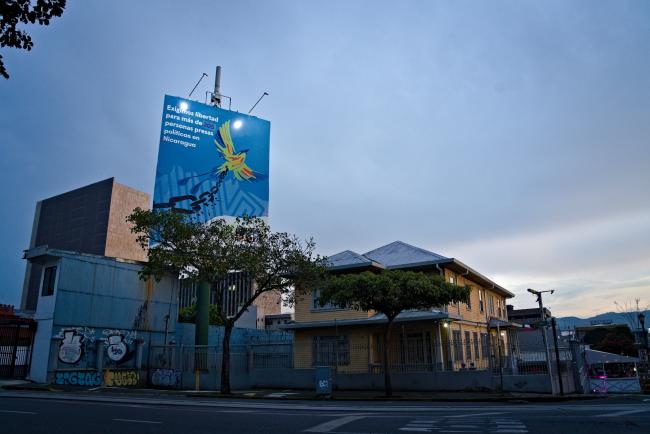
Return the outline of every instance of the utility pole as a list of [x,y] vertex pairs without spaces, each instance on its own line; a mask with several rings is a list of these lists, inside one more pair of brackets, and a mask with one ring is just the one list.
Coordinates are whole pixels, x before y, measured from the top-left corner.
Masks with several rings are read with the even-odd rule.
[[[196,390],[200,390],[200,371],[207,369],[207,360],[209,328],[209,314],[210,298],[212,286],[210,282],[203,281],[196,283],[196,296],[195,343],[195,386]],[[220,80],[221,76],[221,66],[216,66],[214,92],[211,99],[212,104],[221,108]]]
[[554,316],[551,319],[553,336],[554,340],[555,355],[556,361],[556,367],[558,374],[558,379],[560,395],[563,396],[564,392],[561,374],[560,363],[560,359],[558,346],[558,342],[556,326],[556,320]]
[[[555,393],[555,389],[553,380],[552,371],[551,359],[547,337],[547,321],[545,316],[542,298],[542,293],[548,293],[553,294],[554,290],[539,291],[529,288],[526,290],[532,294],[536,295],[538,304],[540,309],[540,314],[542,330],[543,344],[545,349],[547,365],[547,369],[551,380],[551,384],[553,393]],[[562,381],[558,378],[560,382]]]
[[640,336],[640,344],[639,357],[643,370],[647,372],[648,368],[648,332],[645,326],[645,314],[641,312],[638,314],[638,318],[641,331]]

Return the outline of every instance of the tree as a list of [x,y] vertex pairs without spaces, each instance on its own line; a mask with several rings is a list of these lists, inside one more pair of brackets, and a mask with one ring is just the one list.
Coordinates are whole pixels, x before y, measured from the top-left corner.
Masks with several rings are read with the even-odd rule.
[[279,293],[285,304],[290,305],[295,301],[296,292],[313,286],[324,274],[325,270],[322,259],[314,254],[315,243],[311,240],[303,241],[292,235],[282,232],[272,232],[267,224],[260,218],[243,217],[230,224],[223,219],[216,219],[207,224],[195,223],[174,212],[136,209],[127,219],[141,246],[148,250],[148,261],[140,272],[142,279],[152,276],[159,278],[168,272],[196,282],[209,282],[214,290],[232,272],[244,273],[253,283],[251,291],[237,310],[234,316],[228,317],[224,314],[223,292],[216,291],[216,308],[224,327],[221,379],[221,393],[230,393],[230,339],[235,323],[262,294],[272,292]]
[[[32,38],[25,31],[17,29],[18,23],[30,24],[48,25],[51,19],[62,15],[66,4],[66,0],[19,0],[0,0],[0,47],[9,47],[21,49],[31,50],[33,46]],[[0,54],[0,74],[6,79],[10,78]]]
[[622,333],[618,331],[613,331],[606,334],[603,339],[591,346],[593,349],[610,353],[636,357],[638,353],[634,344],[634,340],[631,333]]
[[[195,323],[196,319],[197,311],[197,303],[192,304],[192,305],[179,309],[179,322]],[[209,305],[209,325],[216,325],[220,326],[223,325],[222,320],[222,316],[221,314],[215,305]]]
[[376,311],[386,315],[387,321],[384,330],[383,363],[386,396],[392,396],[392,387],[390,374],[389,349],[391,342],[391,331],[394,320],[402,311],[420,309],[427,309],[460,301],[467,301],[469,294],[468,288],[446,282],[440,275],[398,270],[388,270],[377,273],[367,272],[355,274],[344,274],[332,276],[325,281],[318,300],[322,307],[330,303],[337,306],[365,311]]
[[650,304],[643,304],[640,298],[636,298],[633,300],[627,300],[621,304],[616,301],[614,303],[619,313],[623,314],[624,318],[631,331],[636,331],[641,328],[638,316],[640,313],[647,312],[650,308]]

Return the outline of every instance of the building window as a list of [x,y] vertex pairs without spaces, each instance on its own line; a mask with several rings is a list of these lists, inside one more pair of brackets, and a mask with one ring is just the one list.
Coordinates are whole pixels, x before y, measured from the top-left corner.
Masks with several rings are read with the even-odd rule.
[[452,274],[450,274],[449,277],[449,283],[454,284],[456,284],[456,276]]
[[314,289],[312,292],[312,310],[327,310],[340,309],[340,307],[338,307],[330,302],[329,302],[323,306],[321,306],[318,299],[319,299],[321,293],[321,289]]
[[312,362],[313,366],[332,366],[330,367],[349,365],[350,363],[350,346],[348,336],[344,335],[345,336],[313,336],[312,357]]
[[479,300],[479,309],[481,313],[484,312],[484,291],[481,289],[478,290]]
[[473,332],[473,333],[474,355],[475,359],[480,359],[480,353],[479,346],[480,346],[477,332]]
[[488,299],[488,311],[490,315],[494,315],[494,298],[491,294]]
[[471,348],[471,334],[468,330],[464,332],[465,344],[465,356],[467,361],[471,360],[472,359]]
[[42,296],[49,296],[53,295],[55,287],[56,275],[57,268],[55,265],[50,267],[46,267],[44,271],[44,275],[42,289]]
[[501,307],[501,301],[498,297],[497,299],[497,316],[500,317],[501,317],[502,312]]
[[455,361],[463,361],[463,350],[462,345],[461,332],[458,330],[453,330],[452,333],[453,342],[454,356]]
[[488,337],[487,333],[481,333],[481,345],[482,349],[481,351],[482,357],[483,359],[487,359],[489,352],[488,341]]
[[472,309],[471,298],[472,294],[472,290],[471,286],[467,285],[466,287],[469,289],[469,293],[466,305],[467,310],[471,310]]

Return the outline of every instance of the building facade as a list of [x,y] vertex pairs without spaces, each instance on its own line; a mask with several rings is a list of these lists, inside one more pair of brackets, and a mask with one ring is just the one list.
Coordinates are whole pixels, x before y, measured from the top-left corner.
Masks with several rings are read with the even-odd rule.
[[[254,293],[256,289],[256,283],[243,272],[232,272],[211,289],[210,302],[213,306],[218,304],[220,295],[224,312],[228,318],[235,316],[240,309]],[[237,327],[245,328],[266,329],[266,316],[273,316],[281,314],[281,297],[279,293],[271,292],[264,292],[258,296],[251,306],[247,310],[236,322]],[[185,308],[190,307],[196,303],[196,283],[192,282],[181,283],[179,299],[179,308]]]
[[[150,208],[151,199],[148,194],[115,182],[114,177],[92,184],[37,202],[31,236],[29,250],[43,245],[55,249],[140,261],[146,260],[146,253],[136,241],[136,236],[131,233],[126,217],[137,207],[144,209]],[[44,269],[37,263],[29,261],[27,263],[20,309],[31,311],[36,310],[39,297],[38,290],[44,277]]]
[[[505,357],[509,352],[509,331],[513,325],[507,319],[506,300],[514,295],[493,281],[454,258],[449,258],[397,241],[361,255],[351,251],[344,251],[328,258],[331,273],[352,273],[393,269],[416,271],[441,275],[449,282],[470,287],[469,302],[437,307],[428,310],[404,312],[395,319],[389,358],[394,370],[409,372],[444,370],[460,370],[489,369],[490,357]],[[382,368],[383,328],[387,321],[383,314],[339,308],[335,306],[319,306],[319,289],[313,289],[295,301],[295,324],[284,327],[295,331],[294,365],[299,369],[320,366],[336,366],[338,372],[361,373],[375,373]]]
[[149,357],[148,351],[151,347],[168,345],[174,341],[177,315],[178,280],[172,276],[144,281],[140,278],[141,262],[49,248],[42,246],[26,251],[26,260],[43,268],[45,277],[39,285],[37,308],[33,318],[38,324],[33,345],[33,354],[28,378],[39,383],[91,385],[123,385],[134,386],[147,383],[145,367]]

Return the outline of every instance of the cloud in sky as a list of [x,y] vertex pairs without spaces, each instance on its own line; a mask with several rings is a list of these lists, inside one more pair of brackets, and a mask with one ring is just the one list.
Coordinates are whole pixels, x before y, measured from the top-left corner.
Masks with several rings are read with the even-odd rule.
[[163,94],[185,96],[204,71],[211,75],[197,90],[200,99],[209,86],[216,63],[224,66],[222,90],[234,98],[234,108],[246,112],[265,89],[271,93],[256,109],[256,114],[271,121],[271,184],[270,221],[274,228],[316,238],[322,254],[348,249],[362,252],[397,239],[462,260],[517,292],[516,306],[532,305],[529,295],[520,293],[528,286],[559,289],[549,302],[558,314],[583,314],[612,309],[613,301],[648,294],[650,185],[650,59],[646,53],[650,34],[650,5],[646,2],[414,2],[396,6],[395,2],[241,2],[222,4],[198,2],[120,3],[75,2],[48,27],[30,27],[36,47],[30,52],[2,50],[12,79],[0,84],[0,126],[3,154],[0,160],[0,217],[5,224],[0,230],[0,300],[16,304],[23,283],[21,250],[27,247],[35,201],[111,176],[142,191],[152,192]]
[[650,208],[640,212],[628,213],[608,218],[569,224],[551,229],[500,238],[483,239],[453,246],[453,251],[462,252],[464,258],[483,269],[492,271],[494,279],[513,289],[517,296],[513,301],[516,307],[528,307],[534,305],[535,299],[526,292],[526,288],[543,289],[557,289],[556,294],[547,296],[546,302],[556,315],[577,315],[588,316],[605,311],[616,310],[613,302],[623,303],[636,297],[647,298],[646,294],[650,293],[650,249]]

